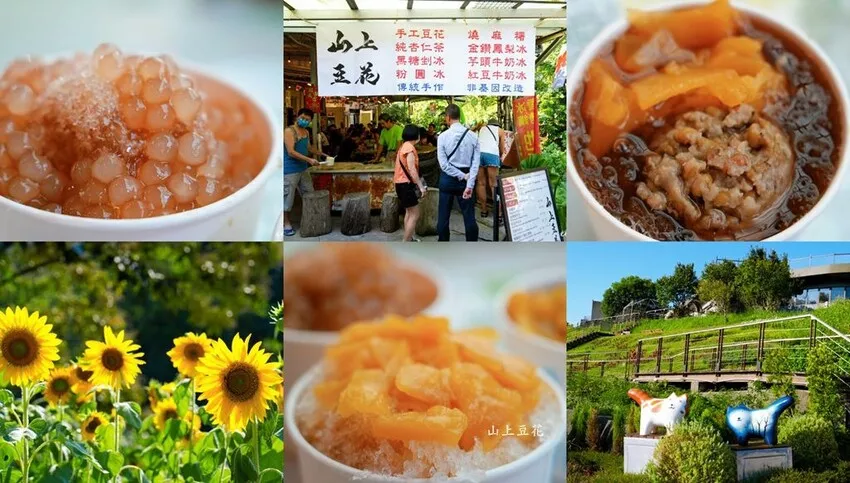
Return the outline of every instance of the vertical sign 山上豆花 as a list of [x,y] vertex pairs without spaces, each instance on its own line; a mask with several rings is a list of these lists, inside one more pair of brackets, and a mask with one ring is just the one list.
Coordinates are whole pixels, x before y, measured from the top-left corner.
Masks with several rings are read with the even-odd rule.
[[316,40],[320,96],[418,95],[423,96],[468,95],[525,96],[534,95],[535,29],[531,27],[508,25],[503,26],[427,25],[405,22],[389,25],[371,22],[356,22],[349,24],[317,25]]

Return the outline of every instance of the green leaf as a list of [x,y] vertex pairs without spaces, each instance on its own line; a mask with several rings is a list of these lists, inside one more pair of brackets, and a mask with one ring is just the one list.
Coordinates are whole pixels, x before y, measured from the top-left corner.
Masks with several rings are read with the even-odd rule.
[[118,450],[115,446],[115,426],[114,422],[110,422],[107,424],[103,424],[97,428],[95,432],[96,436],[96,440],[99,448],[107,450]]
[[49,470],[49,472],[38,479],[38,483],[73,483],[73,468],[71,463],[68,462],[61,465],[53,465]]
[[91,453],[87,447],[80,443],[75,441],[68,440],[64,442],[65,447],[69,449],[74,456],[83,458],[87,460],[92,463],[96,470],[105,472],[104,468],[100,464],[94,457]]
[[[218,467],[218,468],[210,477],[209,481],[213,482],[224,481],[232,481],[231,476],[231,472],[229,468]],[[236,481],[241,481],[240,479]]]
[[0,467],[7,468],[11,466],[15,461],[18,457],[15,447],[10,443],[0,439]]
[[176,404],[178,414],[182,415],[187,413],[190,403],[190,396],[189,379],[184,379],[176,386],[173,394],[173,398]]
[[0,407],[11,405],[14,401],[14,396],[12,392],[6,389],[0,389]]
[[201,469],[199,463],[193,463],[191,464],[185,464],[181,466],[180,473],[185,479],[192,478],[196,481],[203,481]]
[[124,457],[118,452],[109,450],[111,451],[104,451],[96,453],[96,458],[99,463],[108,470],[111,475],[114,476],[118,473],[123,465]]
[[30,392],[30,394],[31,398],[44,391],[46,387],[46,382],[42,381],[31,387]]
[[29,422],[29,428],[34,431],[37,436],[42,436],[47,433],[50,428],[49,423],[43,419],[35,419]]
[[131,428],[138,430],[141,426],[140,409],[137,403],[121,402],[114,405],[117,412],[127,423]]
[[238,481],[257,481],[259,474],[259,470],[255,464],[252,457],[252,450],[250,446],[246,444],[239,447],[239,450],[232,454],[232,465],[234,478]]

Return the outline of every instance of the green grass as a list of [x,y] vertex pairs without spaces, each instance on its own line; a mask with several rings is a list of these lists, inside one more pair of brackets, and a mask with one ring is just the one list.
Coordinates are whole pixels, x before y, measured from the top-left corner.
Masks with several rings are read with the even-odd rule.
[[568,463],[567,483],[643,483],[650,481],[645,475],[623,475],[623,456],[608,453],[591,451],[569,451],[567,455]]

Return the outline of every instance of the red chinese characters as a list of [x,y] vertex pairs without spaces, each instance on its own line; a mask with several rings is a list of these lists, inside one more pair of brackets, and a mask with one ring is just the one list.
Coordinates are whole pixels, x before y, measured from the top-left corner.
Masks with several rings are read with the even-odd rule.
[[471,94],[488,95],[525,95],[524,85],[530,78],[525,71],[529,64],[525,57],[528,53],[528,48],[525,43],[526,36],[524,31],[501,28],[493,30],[481,30],[473,28],[467,31],[467,92]]

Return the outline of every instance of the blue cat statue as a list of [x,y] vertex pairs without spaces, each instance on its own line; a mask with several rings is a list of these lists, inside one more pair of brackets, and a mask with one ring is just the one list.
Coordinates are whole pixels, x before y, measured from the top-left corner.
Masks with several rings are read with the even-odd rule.
[[761,409],[751,409],[743,404],[727,408],[726,419],[727,425],[735,435],[738,443],[742,446],[746,446],[750,438],[763,438],[766,444],[772,446],[777,445],[777,429],[779,416],[784,410],[793,405],[794,400],[789,396],[783,396],[775,401],[765,408]]

